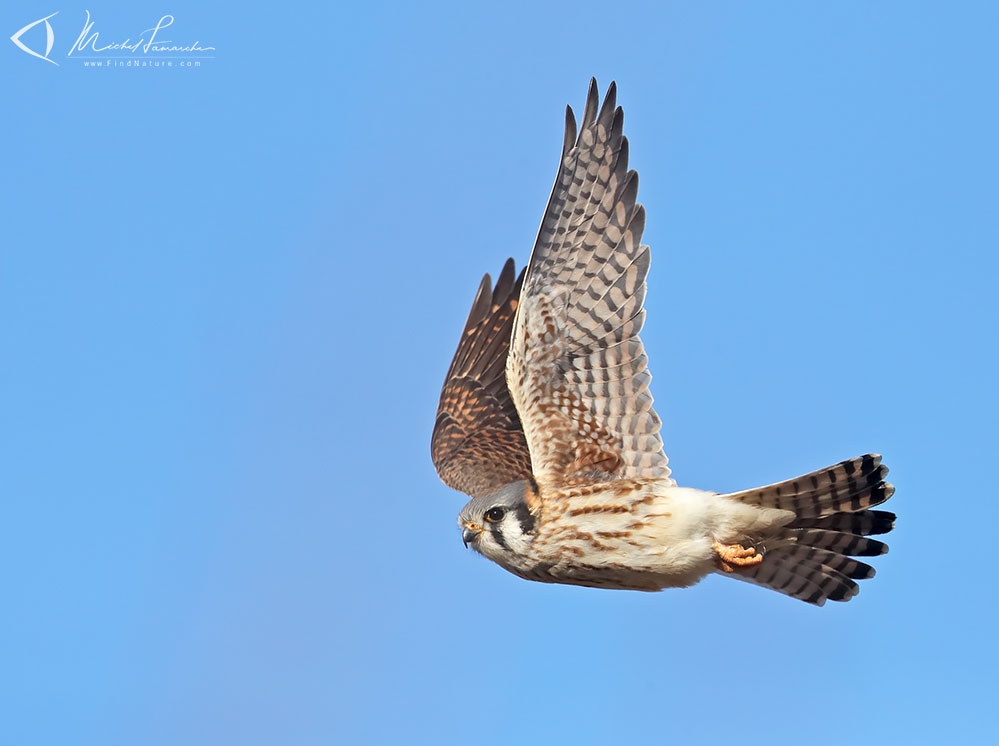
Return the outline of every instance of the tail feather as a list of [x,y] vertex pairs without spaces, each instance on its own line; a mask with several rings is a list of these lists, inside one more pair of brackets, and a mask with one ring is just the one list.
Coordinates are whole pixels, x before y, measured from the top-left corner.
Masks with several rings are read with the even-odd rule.
[[879,505],[891,497],[895,488],[883,481],[888,473],[887,467],[881,465],[881,455],[869,454],[796,478],[764,487],[731,494],[730,497],[749,504],[793,511],[798,519],[826,516],[836,512],[855,512]]
[[869,510],[863,510],[855,513],[837,513],[820,518],[797,519],[788,524],[787,528],[801,528],[805,527],[853,534],[861,536],[867,536],[884,534],[893,530],[896,514],[887,511]]
[[893,486],[885,481],[888,471],[877,454],[868,454],[797,478],[772,485],[727,495],[731,499],[762,507],[793,511],[796,517],[775,535],[755,538],[755,546],[764,559],[760,564],[736,568],[730,576],[769,588],[816,605],[823,605],[826,600],[848,601],[860,591],[856,580],[874,577],[874,567],[853,558],[875,556],[888,552],[887,544],[867,536],[886,533],[894,528],[895,514],[870,508],[888,500],[894,492]]
[[874,577],[875,571],[873,567],[863,562],[841,554],[822,549],[799,545],[790,545],[779,552],[779,556],[783,557],[785,562],[802,562],[806,560],[819,564],[823,567],[836,571],[851,579],[866,579]]
[[874,556],[885,554],[889,548],[883,542],[850,533],[810,528],[793,530],[788,533],[794,538],[797,544],[828,550],[844,555],[855,556]]
[[[733,577],[775,590],[795,598],[820,606],[827,600],[848,601],[859,592],[859,584],[837,571],[805,557],[794,563],[782,561],[765,562],[749,568],[737,569]],[[767,559],[773,559],[768,554]]]

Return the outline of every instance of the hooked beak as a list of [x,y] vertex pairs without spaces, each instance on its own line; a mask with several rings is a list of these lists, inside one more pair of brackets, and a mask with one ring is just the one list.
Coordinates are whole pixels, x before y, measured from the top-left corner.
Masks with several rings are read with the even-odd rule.
[[470,523],[469,524],[465,524],[462,530],[462,538],[464,546],[467,548],[469,544],[476,540],[482,529]]

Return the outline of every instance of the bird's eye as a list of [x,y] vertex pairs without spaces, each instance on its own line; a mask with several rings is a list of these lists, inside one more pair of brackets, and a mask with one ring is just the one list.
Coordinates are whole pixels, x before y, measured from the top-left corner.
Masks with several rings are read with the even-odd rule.
[[494,507],[487,511],[485,515],[487,521],[492,522],[497,522],[502,520],[505,514],[505,510],[500,507]]

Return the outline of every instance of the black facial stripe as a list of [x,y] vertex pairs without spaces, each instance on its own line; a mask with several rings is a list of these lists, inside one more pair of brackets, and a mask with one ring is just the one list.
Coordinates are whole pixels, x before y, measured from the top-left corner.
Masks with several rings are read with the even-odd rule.
[[531,535],[534,531],[535,519],[525,503],[519,503],[514,507],[515,515],[520,525],[522,533]]
[[509,549],[502,532],[500,525],[496,523],[487,524],[490,532],[493,538],[498,545],[504,549]]

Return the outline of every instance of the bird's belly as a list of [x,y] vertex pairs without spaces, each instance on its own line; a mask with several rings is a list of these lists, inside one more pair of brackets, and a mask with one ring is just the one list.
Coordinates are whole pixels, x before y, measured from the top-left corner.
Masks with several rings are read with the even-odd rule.
[[588,586],[652,591],[668,587],[691,586],[715,568],[710,527],[710,507],[718,496],[696,490],[674,487],[658,481],[643,482],[611,483],[586,490],[567,491],[546,499],[546,516],[532,546],[532,562],[523,576],[530,579]]

